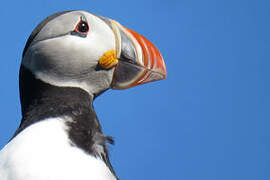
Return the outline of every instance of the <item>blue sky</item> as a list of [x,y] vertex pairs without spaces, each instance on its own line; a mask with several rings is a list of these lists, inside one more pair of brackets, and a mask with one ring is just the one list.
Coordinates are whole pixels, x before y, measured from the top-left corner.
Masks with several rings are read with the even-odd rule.
[[143,35],[153,42],[161,51],[166,62],[168,74],[167,80],[148,84],[123,91],[110,90],[95,100],[95,107],[105,133],[115,137],[116,145],[110,147],[112,163],[120,179],[136,180],[141,179],[149,179],[162,180],[166,179],[203,180],[237,180],[241,179],[250,180],[270,180],[270,174],[270,121],[270,87],[269,83],[270,51],[270,2],[261,0],[254,1],[248,0],[207,0],[203,1],[195,0],[148,0],[125,1],[115,0],[111,1],[61,0],[30,0],[28,1],[7,1],[1,2],[0,13],[1,33],[0,54],[1,59],[0,74],[1,89],[0,98],[0,111],[2,116],[0,122],[0,149],[6,144],[18,126],[21,118],[18,85],[18,73],[23,49],[27,39],[34,27],[43,19],[49,15],[59,11],[74,9],[81,9],[115,19],[125,26]]

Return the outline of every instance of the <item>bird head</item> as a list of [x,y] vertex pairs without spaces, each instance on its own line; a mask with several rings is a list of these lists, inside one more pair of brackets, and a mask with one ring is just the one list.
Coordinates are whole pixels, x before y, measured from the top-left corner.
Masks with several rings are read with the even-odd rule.
[[62,87],[75,87],[80,88],[86,91],[91,95],[97,95],[105,90],[110,88],[117,89],[124,89],[149,82],[166,78],[166,68],[162,57],[159,51],[152,43],[142,36],[131,30],[121,25],[116,21],[89,13],[84,11],[67,11],[54,14],[42,21],[34,30],[27,41],[23,54],[22,66],[28,70],[38,79],[52,85]]

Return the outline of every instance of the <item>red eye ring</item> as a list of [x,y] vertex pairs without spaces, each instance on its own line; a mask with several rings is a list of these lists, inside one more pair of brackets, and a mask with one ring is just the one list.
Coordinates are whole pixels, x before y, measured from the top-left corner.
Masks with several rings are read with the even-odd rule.
[[75,32],[76,32],[84,34],[87,34],[89,31],[89,27],[87,22],[82,20],[76,25]]

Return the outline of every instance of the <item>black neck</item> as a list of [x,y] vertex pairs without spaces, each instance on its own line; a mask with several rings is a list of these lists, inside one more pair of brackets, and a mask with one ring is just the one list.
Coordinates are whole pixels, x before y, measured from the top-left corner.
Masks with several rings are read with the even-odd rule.
[[[16,132],[15,136],[28,126],[36,122],[49,118],[66,116],[71,118],[72,121],[65,122],[69,127],[68,134],[72,144],[82,149],[86,152],[95,156],[100,156],[111,170],[114,173],[110,163],[106,146],[106,141],[113,142],[110,137],[103,135],[102,130],[93,107],[93,98],[85,91],[79,88],[67,87],[57,87],[46,83],[40,80],[36,79],[32,73],[22,65],[20,71],[20,94],[22,113],[22,120],[20,126]],[[95,149],[97,144],[102,146],[105,151],[101,153]]]
[[[93,98],[85,91],[79,88],[69,87],[59,87],[51,85],[35,78],[33,74],[26,68],[22,64],[20,71],[20,95],[22,114],[22,118],[21,125],[31,124],[37,121],[48,118],[53,117],[65,116],[66,115],[71,117],[81,115],[79,114],[87,112],[92,115],[86,119],[92,121],[96,121],[94,128],[101,132],[101,128],[98,122],[95,112],[93,108]],[[75,112],[80,110],[84,112]],[[26,122],[30,120],[32,122]]]

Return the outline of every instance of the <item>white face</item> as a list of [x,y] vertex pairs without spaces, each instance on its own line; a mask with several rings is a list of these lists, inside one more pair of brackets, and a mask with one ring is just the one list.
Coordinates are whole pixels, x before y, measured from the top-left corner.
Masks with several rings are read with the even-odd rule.
[[[87,12],[79,11],[73,11],[59,16],[48,22],[41,30],[33,40],[26,52],[24,56],[22,64],[27,68],[39,79],[50,84],[57,86],[79,87],[87,91],[91,94],[98,93],[110,87],[112,79],[114,68],[107,70],[96,70],[98,61],[104,53],[110,50],[115,50],[115,46],[116,42],[114,34],[111,28],[102,20],[98,17]],[[89,31],[85,33],[76,32],[78,25],[82,21],[88,23]]]

